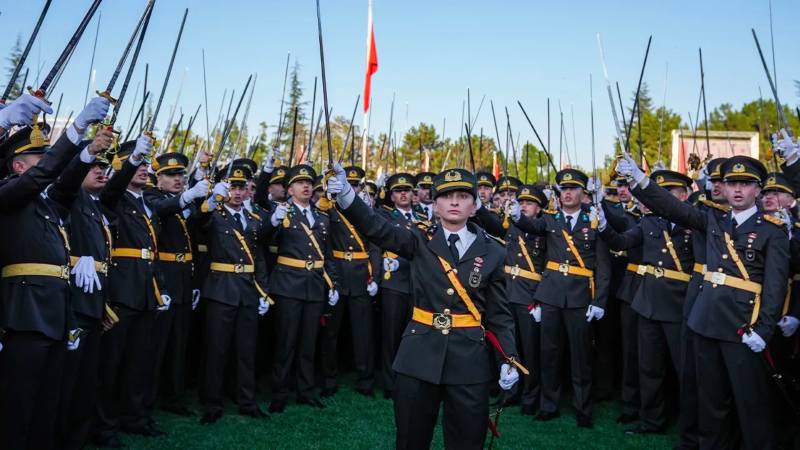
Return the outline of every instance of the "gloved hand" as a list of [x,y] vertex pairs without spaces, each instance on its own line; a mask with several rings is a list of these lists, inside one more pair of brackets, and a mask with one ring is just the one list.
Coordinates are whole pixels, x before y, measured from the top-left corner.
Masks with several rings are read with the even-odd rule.
[[212,195],[208,199],[209,210],[212,210],[216,208],[218,203],[224,202],[224,200],[228,197],[229,187],[229,183],[225,182],[220,182],[215,185],[212,191]]
[[158,312],[159,311],[165,311],[169,310],[171,303],[171,298],[169,295],[163,294],[162,293],[161,298],[163,304],[162,305],[157,307]]
[[94,292],[95,285],[98,291],[102,289],[99,277],[96,271],[94,258],[91,256],[81,256],[70,272],[75,276],[75,286],[79,288],[83,289],[84,293],[90,294]]
[[260,297],[259,300],[258,312],[259,316],[264,316],[268,311],[270,306],[265,297]]
[[280,222],[286,217],[288,213],[289,205],[285,203],[279,203],[271,216],[270,221],[273,226],[277,227]]
[[644,173],[637,165],[628,153],[624,153],[617,163],[616,172],[634,182],[638,184],[647,177]]
[[333,289],[329,291],[329,298],[328,303],[330,306],[334,306],[338,303],[339,297],[338,291],[335,289]]
[[107,116],[111,103],[107,98],[98,96],[89,101],[82,111],[78,115],[72,125],[81,133],[85,131],[90,125],[101,122]]
[[785,129],[781,129],[780,132],[782,136],[781,138],[776,134],[772,134],[772,143],[773,151],[779,156],[786,160],[787,165],[791,165],[797,161],[798,157],[798,153],[800,150],[800,144],[794,142]]
[[541,322],[541,306],[537,304],[534,304],[532,308],[530,309],[529,313],[537,324]]
[[270,152],[264,160],[263,164],[262,165],[262,172],[269,173],[273,172],[274,168],[274,156],[271,151]]
[[327,192],[333,195],[346,195],[352,188],[346,178],[346,174],[341,164],[337,163],[334,166],[334,176],[328,179]]
[[192,187],[185,191],[181,196],[181,201],[183,205],[187,205],[196,199],[205,198],[208,192],[210,183],[208,180],[204,179],[199,181]]
[[80,344],[80,337],[78,333],[80,329],[74,329],[69,331],[67,342],[67,350],[72,351],[77,350]]
[[374,281],[370,281],[367,286],[367,290],[369,297],[373,297],[377,294],[378,290],[378,286],[376,282]]
[[510,216],[512,220],[516,222],[517,221],[521,218],[521,209],[517,199],[512,199],[509,205]]
[[384,271],[389,272],[393,272],[398,270],[399,268],[399,262],[398,260],[393,258],[385,257],[383,260],[383,267]]
[[792,316],[784,315],[778,322],[778,326],[780,327],[782,334],[786,337],[790,337],[794,335],[798,328],[800,324],[800,320]]
[[87,151],[92,155],[97,155],[109,149],[113,143],[114,137],[114,133],[110,130],[105,127],[101,127],[103,128],[99,129],[93,140],[87,147]]
[[368,192],[364,191],[361,191],[358,195],[361,200],[366,204],[370,206],[372,206],[372,200]]
[[587,310],[586,316],[587,318],[587,322],[591,322],[593,320],[601,320],[604,315],[604,309],[594,305],[590,305]]
[[130,157],[131,163],[139,164],[147,156],[152,152],[153,148],[153,139],[145,134],[143,134],[137,139],[135,147]]
[[386,178],[384,173],[381,173],[379,177],[377,178],[376,182],[376,186],[379,186],[377,187],[382,188],[385,184],[385,182]]
[[787,209],[783,208],[778,211],[778,216],[781,220],[786,228],[787,231],[791,234],[793,227],[793,219],[791,213]]
[[762,351],[766,348],[766,342],[756,333],[751,331],[750,333],[746,333],[742,334],[742,343],[746,344],[752,351],[758,353]]
[[53,111],[51,107],[45,100],[26,93],[20,96],[0,111],[0,128],[8,130],[15,126],[21,126],[32,125],[33,119],[33,115],[43,113],[52,114]]
[[195,311],[199,303],[201,296],[201,291],[198,289],[193,289],[192,292],[192,310]]
[[507,363],[501,364],[500,373],[499,384],[502,390],[510,390],[513,386],[519,379],[519,375],[516,368]]
[[596,219],[598,224],[598,228],[600,231],[604,230],[607,226],[607,220],[603,210],[603,208],[592,205],[590,209],[590,219]]

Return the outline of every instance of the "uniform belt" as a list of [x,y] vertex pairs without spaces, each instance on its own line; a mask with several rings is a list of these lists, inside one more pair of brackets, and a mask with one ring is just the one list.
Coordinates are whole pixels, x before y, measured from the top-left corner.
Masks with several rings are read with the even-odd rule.
[[393,252],[388,251],[384,251],[384,257],[389,258],[396,259],[400,256],[399,255]]
[[640,265],[637,274],[644,275],[641,272],[652,275],[656,278],[665,278],[685,282],[689,282],[691,279],[691,275],[684,272],[660,267],[655,267],[651,265]]
[[[106,275],[108,271],[108,264],[103,261],[99,261],[95,260],[94,263],[95,267],[95,271],[104,275]],[[70,256],[70,267],[74,267],[77,263],[80,257],[74,256]]]
[[443,313],[434,313],[415,307],[414,306],[412,318],[415,321],[425,325],[432,326],[434,329],[441,330],[442,334],[449,334],[449,329],[456,328],[480,327],[482,323],[470,314],[452,314],[449,309],[445,309]]
[[187,253],[173,253],[159,252],[158,257],[159,261],[172,262],[176,262],[183,263],[192,262],[193,256],[191,252]]
[[201,253],[207,253],[208,251],[208,246],[204,244],[198,244],[197,247],[197,251]]
[[316,269],[320,269],[324,267],[324,262],[320,260],[317,261],[313,260],[303,260],[291,258],[283,256],[279,256],[277,259],[277,263],[283,265],[296,268],[304,268],[308,270]]
[[151,260],[151,261],[155,259],[155,254],[152,250],[148,249],[128,248],[113,248],[112,251],[112,257],[119,258],[133,258],[138,259]]
[[513,277],[520,277],[531,280],[536,281],[541,281],[541,274],[521,268],[518,265],[512,266],[505,265],[504,268],[504,272],[511,275]]
[[704,276],[704,280],[712,283],[712,287],[716,287],[722,285],[727,286],[755,294],[760,295],[762,288],[761,284],[730,275],[720,272],[706,272]]
[[545,267],[549,270],[557,271],[564,274],[565,276],[569,274],[574,275],[586,277],[593,277],[593,271],[588,269],[563,263],[559,263],[552,261],[548,261]]
[[2,278],[6,278],[20,276],[45,276],[59,278],[63,280],[69,280],[70,272],[69,266],[63,266],[50,264],[32,263],[22,263],[18,264],[12,264],[3,267],[0,275]]
[[643,275],[640,272],[641,268],[646,267],[641,265],[630,263],[628,263],[625,270],[635,273],[639,275]]
[[706,264],[694,263],[693,267],[693,271],[702,275],[706,273],[707,269]]
[[254,273],[255,269],[254,265],[244,264],[234,264],[213,262],[210,265],[210,270],[219,272],[234,273]]
[[337,259],[341,259],[349,261],[356,260],[368,260],[370,255],[366,252],[356,251],[346,251],[332,250],[333,257]]
[[268,249],[269,253],[276,254],[277,254],[279,250],[278,246],[269,246]]

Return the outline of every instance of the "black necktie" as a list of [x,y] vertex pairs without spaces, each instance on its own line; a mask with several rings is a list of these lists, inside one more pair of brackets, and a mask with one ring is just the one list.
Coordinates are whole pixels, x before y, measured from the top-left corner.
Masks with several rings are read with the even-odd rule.
[[313,225],[311,223],[311,218],[308,209],[303,209],[303,214],[305,218],[309,225]]
[[237,229],[242,232],[244,231],[244,227],[241,214],[237,212],[233,215],[237,225]]
[[572,232],[572,216],[567,215],[566,218],[567,223],[567,227],[568,231]]
[[407,220],[411,221],[412,219],[411,213],[406,212],[405,215],[405,216],[407,219]]
[[731,223],[732,225],[732,229],[735,231],[738,226],[738,223],[735,217],[732,217]]
[[145,206],[144,200],[142,196],[140,196],[137,198],[137,202],[140,208],[142,213],[149,217],[149,215]]
[[448,238],[449,245],[451,253],[453,257],[454,262],[459,262],[460,258],[458,250],[456,247],[456,242],[460,239],[458,234],[452,233]]

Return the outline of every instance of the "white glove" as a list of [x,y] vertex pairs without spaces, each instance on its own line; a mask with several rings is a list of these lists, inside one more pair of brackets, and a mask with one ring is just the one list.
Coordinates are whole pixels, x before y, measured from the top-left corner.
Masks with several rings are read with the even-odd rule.
[[98,291],[102,289],[99,277],[96,271],[94,258],[91,256],[81,256],[71,271],[71,273],[75,275],[75,286],[79,288],[83,289],[84,293],[90,294],[94,292],[95,285]]
[[33,119],[33,115],[43,112],[50,114],[54,113],[51,107],[45,100],[29,94],[23,94],[0,111],[0,128],[7,130],[16,125],[21,126],[32,125]]
[[193,178],[197,181],[203,180],[205,178],[206,174],[206,169],[203,168],[198,166],[193,173]]
[[208,180],[204,179],[199,181],[192,187],[184,192],[181,196],[181,201],[183,205],[189,204],[193,201],[200,198],[205,198],[208,192],[210,183]]
[[587,322],[591,322],[593,320],[599,320],[603,318],[604,314],[604,309],[594,305],[590,305],[587,310],[586,316],[587,318]]
[[171,297],[168,295],[163,294],[162,293],[161,298],[163,304],[162,305],[157,307],[157,310],[161,311],[165,311],[169,310],[171,303]]
[[517,371],[516,367],[511,366],[507,363],[501,364],[500,373],[499,384],[502,390],[510,390],[513,386],[519,379],[519,375]]
[[195,311],[199,303],[201,296],[201,291],[198,289],[193,289],[192,292],[192,310]]
[[327,192],[333,195],[346,195],[352,188],[346,178],[346,174],[341,164],[337,163],[334,166],[334,176],[328,179]]
[[517,221],[521,218],[521,209],[519,204],[517,200],[516,199],[512,199],[509,205],[511,219],[516,222]]
[[104,97],[95,97],[90,101],[78,115],[73,123],[73,124],[77,130],[82,131],[86,130],[90,125],[101,122],[107,115],[110,107],[110,101]]
[[153,148],[153,143],[152,139],[148,136],[143,134],[137,139],[135,147],[130,157],[131,162],[137,164],[143,160],[147,156],[152,152]]
[[536,323],[540,323],[541,321],[541,306],[537,304],[533,306],[529,312],[529,313],[533,318]]
[[334,289],[329,291],[329,298],[328,303],[330,306],[334,306],[338,303],[339,297],[338,291]]
[[778,326],[780,327],[782,334],[786,337],[790,337],[794,335],[798,328],[800,324],[800,320],[792,316],[784,315],[778,322]]
[[270,153],[264,159],[264,161],[261,168],[262,172],[269,173],[273,172],[274,168],[274,156],[270,150]]
[[289,207],[288,204],[282,203],[278,204],[270,219],[271,224],[276,227],[277,227],[280,222],[287,216]]
[[746,344],[752,351],[758,353],[762,351],[766,348],[766,342],[756,333],[751,331],[750,333],[744,333],[742,336],[742,343]]
[[399,262],[397,259],[385,257],[383,260],[383,267],[384,271],[389,272],[393,272],[398,270],[399,268]]
[[372,204],[372,200],[368,192],[364,191],[361,191],[358,195],[361,200],[366,204],[371,206]]
[[258,312],[259,316],[264,316],[268,311],[270,306],[266,299],[264,297],[260,297],[259,300]]
[[370,281],[367,286],[367,290],[369,297],[373,297],[377,294],[378,290],[378,286],[376,282],[374,281]]
[[786,160],[788,166],[796,162],[798,158],[798,153],[800,150],[800,144],[793,142],[791,138],[784,128],[779,131],[783,137],[779,138],[777,134],[772,134],[772,143],[773,151],[779,156]]
[[590,218],[595,219],[596,217],[598,224],[598,228],[600,231],[604,230],[607,226],[607,220],[602,207],[598,207],[593,205],[590,209]]
[[69,330],[69,334],[67,342],[67,351],[73,351],[79,348],[80,342],[80,336],[76,336],[78,329]]
[[617,162],[616,172],[638,184],[647,177],[646,176],[633,160],[629,154],[623,152],[622,158]]
[[384,173],[381,173],[379,177],[378,177],[376,181],[376,185],[380,188],[382,188],[385,184],[385,182],[386,178]]

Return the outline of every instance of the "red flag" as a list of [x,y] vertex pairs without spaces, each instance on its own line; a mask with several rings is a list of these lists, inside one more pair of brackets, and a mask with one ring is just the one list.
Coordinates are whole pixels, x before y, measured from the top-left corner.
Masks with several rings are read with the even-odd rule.
[[685,148],[683,139],[681,137],[680,141],[678,158],[677,165],[677,171],[684,175],[687,173],[686,160]]
[[374,32],[372,8],[372,1],[370,0],[368,8],[368,24],[367,47],[367,60],[366,75],[364,91],[364,112],[365,114],[369,111],[370,104],[371,76],[378,71],[378,60]]
[[493,158],[492,173],[495,178],[495,179],[499,179],[500,175],[500,170],[499,165],[497,159],[497,153],[493,151]]

